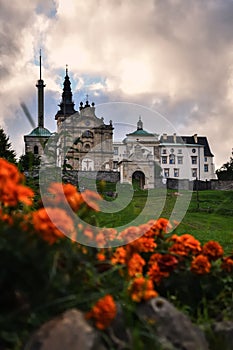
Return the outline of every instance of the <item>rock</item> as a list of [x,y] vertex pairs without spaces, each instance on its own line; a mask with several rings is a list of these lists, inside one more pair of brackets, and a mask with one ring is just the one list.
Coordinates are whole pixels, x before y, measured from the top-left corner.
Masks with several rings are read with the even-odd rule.
[[24,350],[63,350],[67,349],[78,350],[106,350],[105,346],[101,344],[100,339],[98,333],[95,329],[91,327],[85,319],[83,313],[75,309],[71,309],[63,313],[62,315],[55,318],[42,325],[39,330],[34,333],[26,346]]
[[233,348],[233,321],[220,321],[222,322],[217,322],[212,325],[213,339],[213,343],[214,349],[217,349],[216,345],[219,345],[219,348],[226,350],[232,350]]
[[151,324],[154,324],[156,333],[158,337],[158,341],[161,345],[163,350],[208,350],[209,348],[203,332],[196,326],[192,324],[192,323],[188,317],[180,311],[175,308],[170,302],[165,299],[161,297],[157,297],[152,299],[145,303],[140,305],[137,311],[139,318]]

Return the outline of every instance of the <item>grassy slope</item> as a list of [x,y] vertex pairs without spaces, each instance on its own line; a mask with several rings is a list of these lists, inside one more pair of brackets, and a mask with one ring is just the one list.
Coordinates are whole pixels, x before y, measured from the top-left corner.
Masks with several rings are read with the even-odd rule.
[[[197,201],[197,193],[193,192],[191,201],[187,212],[177,229],[178,234],[189,233],[193,235],[203,243],[209,240],[216,240],[223,245],[226,254],[233,253],[233,191],[199,191],[199,203]],[[141,218],[143,223],[152,218],[163,217],[169,218],[172,211],[177,200],[182,201],[185,196],[185,192],[178,198],[173,191],[165,191],[156,189],[150,191],[148,200],[147,191],[138,191],[134,192],[133,200],[129,201],[129,195],[126,193],[124,198],[124,192],[115,209],[123,200],[130,202],[123,209],[115,212],[106,214],[100,213],[97,218],[101,226],[114,227],[131,223],[133,219],[137,217],[149,200],[150,205],[146,207],[144,212]],[[166,201],[165,206],[163,201]],[[199,204],[199,209],[197,208]]]

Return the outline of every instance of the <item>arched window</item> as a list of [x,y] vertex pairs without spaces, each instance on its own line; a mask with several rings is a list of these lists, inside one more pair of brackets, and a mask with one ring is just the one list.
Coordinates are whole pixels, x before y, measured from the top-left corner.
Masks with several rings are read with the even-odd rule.
[[37,145],[35,145],[34,148],[34,154],[37,155],[39,154],[39,150]]

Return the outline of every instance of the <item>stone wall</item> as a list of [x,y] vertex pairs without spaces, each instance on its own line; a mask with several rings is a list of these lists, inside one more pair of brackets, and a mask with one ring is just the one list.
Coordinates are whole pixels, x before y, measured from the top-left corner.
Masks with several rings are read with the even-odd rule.
[[221,181],[217,180],[203,181],[198,180],[190,181],[187,179],[180,179],[168,178],[167,181],[167,189],[180,190],[192,190],[196,191],[197,189],[200,190],[233,190],[233,181]]
[[74,184],[91,181],[96,181],[96,180],[100,181],[102,180],[108,182],[116,183],[121,180],[120,179],[120,174],[119,172],[107,171],[97,171],[99,172],[91,171],[79,171],[71,170],[63,173],[63,180],[70,183]]

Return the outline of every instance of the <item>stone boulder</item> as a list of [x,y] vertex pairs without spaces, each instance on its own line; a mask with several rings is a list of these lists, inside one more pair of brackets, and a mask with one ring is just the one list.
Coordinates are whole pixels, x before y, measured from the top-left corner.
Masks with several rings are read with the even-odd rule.
[[209,348],[208,344],[202,331],[198,327],[194,325],[186,315],[177,309],[167,300],[161,297],[151,299],[147,302],[140,305],[137,310],[137,314],[141,320],[154,324],[157,337],[162,349],[165,350],[208,350]]
[[71,350],[106,350],[106,347],[101,343],[100,338],[97,331],[88,324],[84,317],[83,313],[75,309],[72,309],[65,312],[61,315],[49,321],[40,327],[40,329],[34,333],[24,349],[25,350]]

